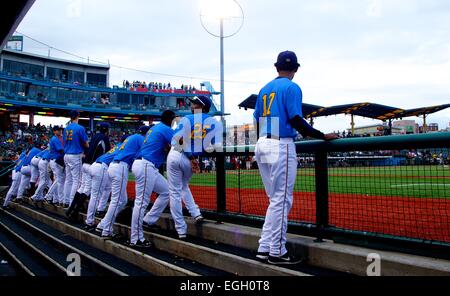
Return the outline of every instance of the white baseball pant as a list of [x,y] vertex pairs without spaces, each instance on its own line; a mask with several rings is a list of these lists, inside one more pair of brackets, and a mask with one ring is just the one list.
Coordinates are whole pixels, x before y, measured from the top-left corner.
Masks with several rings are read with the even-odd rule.
[[182,202],[183,196],[187,208],[193,217],[196,217],[200,215],[200,211],[195,203],[194,199],[189,188],[189,182],[192,176],[192,168],[190,160],[182,153],[172,149],[169,154],[167,160],[167,172],[169,185],[170,199],[170,210],[175,223],[175,227],[179,235],[183,235],[187,233],[187,226],[182,213]]
[[37,183],[39,175],[39,162],[42,159],[36,156],[31,160],[31,166],[30,164],[31,171],[31,175],[30,182],[33,183]]
[[107,185],[107,186],[103,191],[103,193],[98,204],[97,211],[98,212],[103,212],[107,210],[108,201],[110,197],[111,193],[111,183],[110,181]]
[[12,173],[12,183],[10,188],[5,198],[3,206],[5,207],[9,205],[9,203],[14,196],[17,196],[19,187],[21,182],[21,174],[20,172],[16,172],[15,169],[14,169]]
[[[144,218],[144,222],[151,225],[156,224],[162,214],[170,201],[170,195],[168,196],[159,196],[156,200],[151,209]],[[186,190],[185,188],[182,193],[182,200],[186,207],[191,217],[195,218],[201,215],[200,210],[194,199],[189,186]]]
[[271,256],[279,257],[287,254],[286,243],[286,236],[289,213],[292,207],[293,199],[293,192],[296,179],[297,167],[296,151],[293,139],[284,139],[276,140],[263,137],[259,139],[255,151],[256,158],[268,198],[270,203],[266,213],[265,222],[262,231],[258,252],[269,252]]
[[70,205],[72,202],[75,195],[77,191],[80,186],[82,174],[82,154],[74,155],[70,155],[66,154],[64,157],[66,177],[65,179],[64,198],[64,203]]
[[128,201],[127,192],[128,174],[129,168],[127,163],[123,162],[118,163],[116,162],[112,162],[108,170],[109,175],[111,179],[111,188],[112,192],[111,199],[108,210],[105,216],[100,223],[98,227],[103,229],[102,236],[108,236],[113,234],[113,227],[118,214],[123,210],[126,205]]
[[90,196],[91,192],[92,181],[91,170],[90,172],[91,165],[86,163],[82,165],[82,173],[81,184],[78,190],[76,191],[81,194],[85,194],[88,196]]
[[30,186],[31,172],[31,167],[32,166],[28,165],[21,168],[21,181],[19,186],[17,195],[17,199],[22,199],[25,191]]
[[49,187],[50,178],[48,170],[48,166],[49,164],[48,160],[41,159],[38,166],[39,170],[39,184],[34,195],[32,199],[36,201],[40,201],[44,199],[44,194],[43,196],[44,190],[45,188]]
[[105,190],[111,187],[111,181],[108,172],[108,165],[101,163],[95,163],[90,166],[90,173],[92,177],[92,184],[91,195],[88,207],[87,216],[85,223],[88,225],[93,225],[95,221],[95,215],[99,204]]
[[54,180],[53,184],[50,188],[45,198],[49,201],[52,196],[54,204],[55,203],[64,203],[64,189],[65,175],[64,168],[55,161],[57,160],[51,160],[49,164],[54,176]]
[[[166,203],[169,199],[169,190],[167,181],[159,172],[152,162],[142,159],[140,160],[136,160],[133,165],[132,170],[136,178],[136,194],[133,211],[131,227],[131,234],[130,241],[132,244],[136,244],[138,240],[143,241],[145,240],[143,232],[143,223],[145,211],[149,204],[152,192],[157,192],[159,196],[156,203]],[[158,214],[154,210],[152,214],[150,211],[147,218],[150,219],[152,215]]]

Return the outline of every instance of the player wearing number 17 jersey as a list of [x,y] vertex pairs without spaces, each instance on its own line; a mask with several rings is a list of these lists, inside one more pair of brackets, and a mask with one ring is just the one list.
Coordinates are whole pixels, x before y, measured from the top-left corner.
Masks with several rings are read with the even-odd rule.
[[267,211],[259,245],[257,257],[272,264],[295,264],[301,261],[289,255],[286,246],[286,238],[288,215],[292,206],[294,185],[296,180],[297,166],[296,148],[293,142],[299,131],[303,136],[309,136],[320,139],[329,140],[336,138],[332,135],[326,135],[314,129],[303,119],[302,108],[302,92],[299,86],[292,81],[300,65],[294,52],[287,51],[279,54],[277,63],[275,65],[280,76],[269,83],[260,91],[255,108],[254,117],[258,126],[259,136],[255,151],[255,155],[269,201],[269,206]]

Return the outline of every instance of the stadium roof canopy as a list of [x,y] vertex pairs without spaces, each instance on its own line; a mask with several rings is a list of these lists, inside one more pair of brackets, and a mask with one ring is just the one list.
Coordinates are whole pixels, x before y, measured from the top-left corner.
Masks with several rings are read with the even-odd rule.
[[450,104],[444,104],[446,105],[441,105],[429,107],[425,107],[421,108],[407,110],[403,113],[398,116],[400,118],[404,117],[421,116],[431,114],[450,108]]
[[[381,120],[388,120],[416,116],[421,116],[435,113],[450,107],[450,104],[406,110],[400,108],[365,102],[366,103],[358,103],[327,107],[322,107],[303,103],[303,114],[305,118],[312,118],[335,115],[342,114],[346,114],[355,115],[363,117]],[[254,109],[256,104],[257,95],[252,95],[237,106],[239,106],[239,108]]]
[[19,24],[33,4],[36,0],[16,0],[14,1],[8,1],[8,5],[6,8],[6,4],[2,3],[4,7],[0,10],[0,52],[1,52],[9,38],[17,28]]
[[323,108],[311,114],[312,117],[320,117],[333,115],[344,114],[348,114],[371,118],[375,119],[384,120],[393,118],[397,115],[404,112],[405,110],[394,107],[376,104],[366,102],[364,103],[359,103],[336,106]]

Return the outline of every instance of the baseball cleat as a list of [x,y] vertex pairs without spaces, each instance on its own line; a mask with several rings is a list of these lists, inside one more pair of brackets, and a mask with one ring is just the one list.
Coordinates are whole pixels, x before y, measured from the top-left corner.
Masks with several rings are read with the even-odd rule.
[[293,265],[301,263],[303,260],[302,258],[298,258],[291,256],[287,253],[286,254],[280,257],[269,256],[268,261],[268,263],[275,265]]
[[258,252],[256,256],[257,259],[264,260],[268,260],[269,258],[269,252]]
[[128,241],[126,244],[130,247],[133,248],[151,248],[153,246],[152,243],[146,240],[142,241],[136,241],[138,242],[134,244]]
[[91,232],[95,230],[96,230],[96,226],[94,225],[88,225],[86,223],[83,227],[83,231],[84,230],[88,232]]
[[161,227],[158,225],[154,224],[150,224],[144,221],[143,223],[143,227],[145,230],[152,231],[161,230]]
[[201,215],[198,216],[194,218],[196,224],[200,224],[204,222],[204,217]]

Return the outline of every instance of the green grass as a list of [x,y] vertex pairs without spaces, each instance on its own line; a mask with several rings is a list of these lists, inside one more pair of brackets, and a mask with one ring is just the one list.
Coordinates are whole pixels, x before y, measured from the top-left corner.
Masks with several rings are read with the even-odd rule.
[[[329,185],[330,193],[351,194],[360,194],[372,196],[392,196],[426,198],[446,198],[450,199],[450,168],[446,166],[409,166],[407,167],[371,167],[335,168],[329,169]],[[227,171],[226,184],[227,188],[255,189],[264,189],[258,169],[250,171],[240,171],[240,183],[238,171]],[[298,169],[295,191],[304,192],[315,192],[315,184],[314,169]],[[211,174],[200,174],[194,175],[191,181],[191,185],[198,186],[216,186],[215,173]]]

